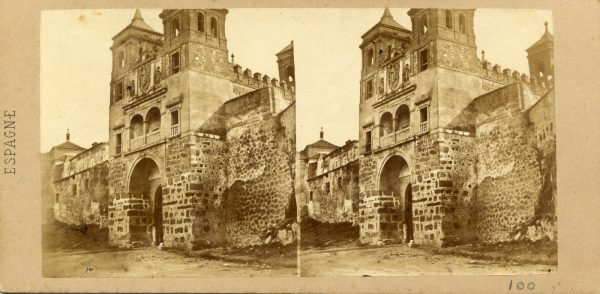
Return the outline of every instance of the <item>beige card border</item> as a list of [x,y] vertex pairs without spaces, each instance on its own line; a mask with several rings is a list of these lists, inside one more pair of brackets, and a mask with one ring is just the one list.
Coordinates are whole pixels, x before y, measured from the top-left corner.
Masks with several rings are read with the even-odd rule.
[[[2,74],[0,81],[0,110],[17,110],[17,176],[0,174],[0,285],[1,291],[54,292],[72,291],[83,292],[163,292],[259,292],[394,292],[495,293],[508,291],[509,281],[535,281],[537,293],[564,292],[600,293],[600,218],[596,215],[600,210],[600,195],[597,182],[600,162],[596,147],[600,139],[599,128],[600,71],[600,0],[562,1],[521,0],[517,1],[382,1],[279,1],[265,0],[249,2],[235,1],[94,1],[3,1],[0,5],[0,67]],[[40,9],[92,8],[187,8],[203,6],[224,7],[386,7],[466,7],[489,8],[528,8],[549,9],[553,11],[555,40],[558,171],[559,269],[557,274],[526,276],[461,276],[298,278],[112,278],[60,279],[42,278],[41,267],[39,144],[39,59]]]

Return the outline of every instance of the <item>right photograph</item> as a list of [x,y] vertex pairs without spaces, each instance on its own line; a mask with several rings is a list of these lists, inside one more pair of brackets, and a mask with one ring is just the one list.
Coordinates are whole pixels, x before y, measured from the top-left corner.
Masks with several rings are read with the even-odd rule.
[[309,71],[318,64],[314,74],[303,81],[298,97],[295,191],[301,225],[299,263],[301,276],[377,276],[493,274],[551,274],[557,271],[556,154],[554,75],[554,49],[551,10],[463,9],[382,9],[339,9],[320,25],[319,33],[331,37],[330,41],[316,46],[321,51],[310,64],[298,65],[298,71]]

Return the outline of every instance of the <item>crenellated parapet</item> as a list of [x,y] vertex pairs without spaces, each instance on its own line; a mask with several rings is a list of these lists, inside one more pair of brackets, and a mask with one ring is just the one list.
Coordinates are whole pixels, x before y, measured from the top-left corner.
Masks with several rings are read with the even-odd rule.
[[256,89],[268,87],[273,87],[281,89],[285,96],[292,97],[295,91],[294,85],[291,85],[284,81],[280,81],[276,78],[272,78],[267,75],[257,72],[253,74],[252,70],[248,68],[244,69],[238,64],[230,64],[230,79],[232,82]]
[[544,94],[554,87],[554,80],[545,76],[541,78],[531,77],[524,73],[520,73],[519,71],[514,71],[509,68],[502,69],[500,65],[496,64],[492,66],[490,62],[485,59],[479,63],[480,65],[479,73],[481,78],[505,85],[516,82],[524,83],[533,93],[539,96]]

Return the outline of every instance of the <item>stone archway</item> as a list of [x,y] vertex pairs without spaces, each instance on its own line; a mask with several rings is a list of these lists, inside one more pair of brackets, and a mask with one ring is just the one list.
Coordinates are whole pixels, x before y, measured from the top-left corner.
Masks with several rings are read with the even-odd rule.
[[379,190],[385,195],[400,197],[402,196],[402,192],[410,182],[410,170],[407,162],[401,155],[393,155],[386,160],[381,170],[379,180]]
[[131,200],[128,214],[130,219],[129,224],[132,242],[140,242],[148,244],[159,244],[163,240],[162,219],[162,195],[161,176],[159,168],[156,162],[149,158],[143,158],[136,163],[131,173],[129,180],[129,192]]
[[384,163],[379,176],[379,189],[383,195],[390,196],[394,196],[397,200],[399,205],[398,209],[399,217],[403,225],[401,225],[404,242],[408,242],[413,239],[413,227],[412,204],[412,194],[411,175],[410,168],[406,160],[401,155],[392,155]]

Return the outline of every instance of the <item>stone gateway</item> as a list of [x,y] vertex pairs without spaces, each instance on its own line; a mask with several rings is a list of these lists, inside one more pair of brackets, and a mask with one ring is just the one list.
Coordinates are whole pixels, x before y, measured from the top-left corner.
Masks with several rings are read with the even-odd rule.
[[[553,240],[556,236],[556,182],[553,73],[553,37],[546,27],[541,39],[527,49],[531,77],[490,63],[483,57],[477,58],[473,21],[474,9],[412,9],[408,11],[412,24],[412,30],[404,27],[394,20],[386,8],[380,21],[361,36],[362,66],[360,85],[359,139],[357,143],[348,143],[358,150],[344,161],[337,158],[350,147],[329,146],[320,141],[307,146],[298,156],[298,195],[310,216],[320,221],[331,222],[351,221],[360,227],[360,240],[367,243],[404,242],[442,246],[473,241],[493,242],[514,240],[525,237],[534,240],[544,236]],[[350,207],[343,199],[352,200]]]
[[[238,246],[262,243],[267,234],[296,221],[296,210],[294,194],[295,111],[293,42],[278,53],[279,79],[253,72],[229,60],[225,30],[227,10],[223,9],[162,10],[163,33],[157,32],[145,22],[138,9],[130,24],[114,36],[111,48],[113,58],[110,88],[109,141],[86,150],[76,145],[57,146],[66,150],[52,156],[55,197],[52,202],[55,217],[64,222],[76,224],[92,223],[108,227],[110,243],[120,246],[163,244],[168,247],[192,248],[225,244]],[[88,159],[97,148],[102,154],[93,160]]]

